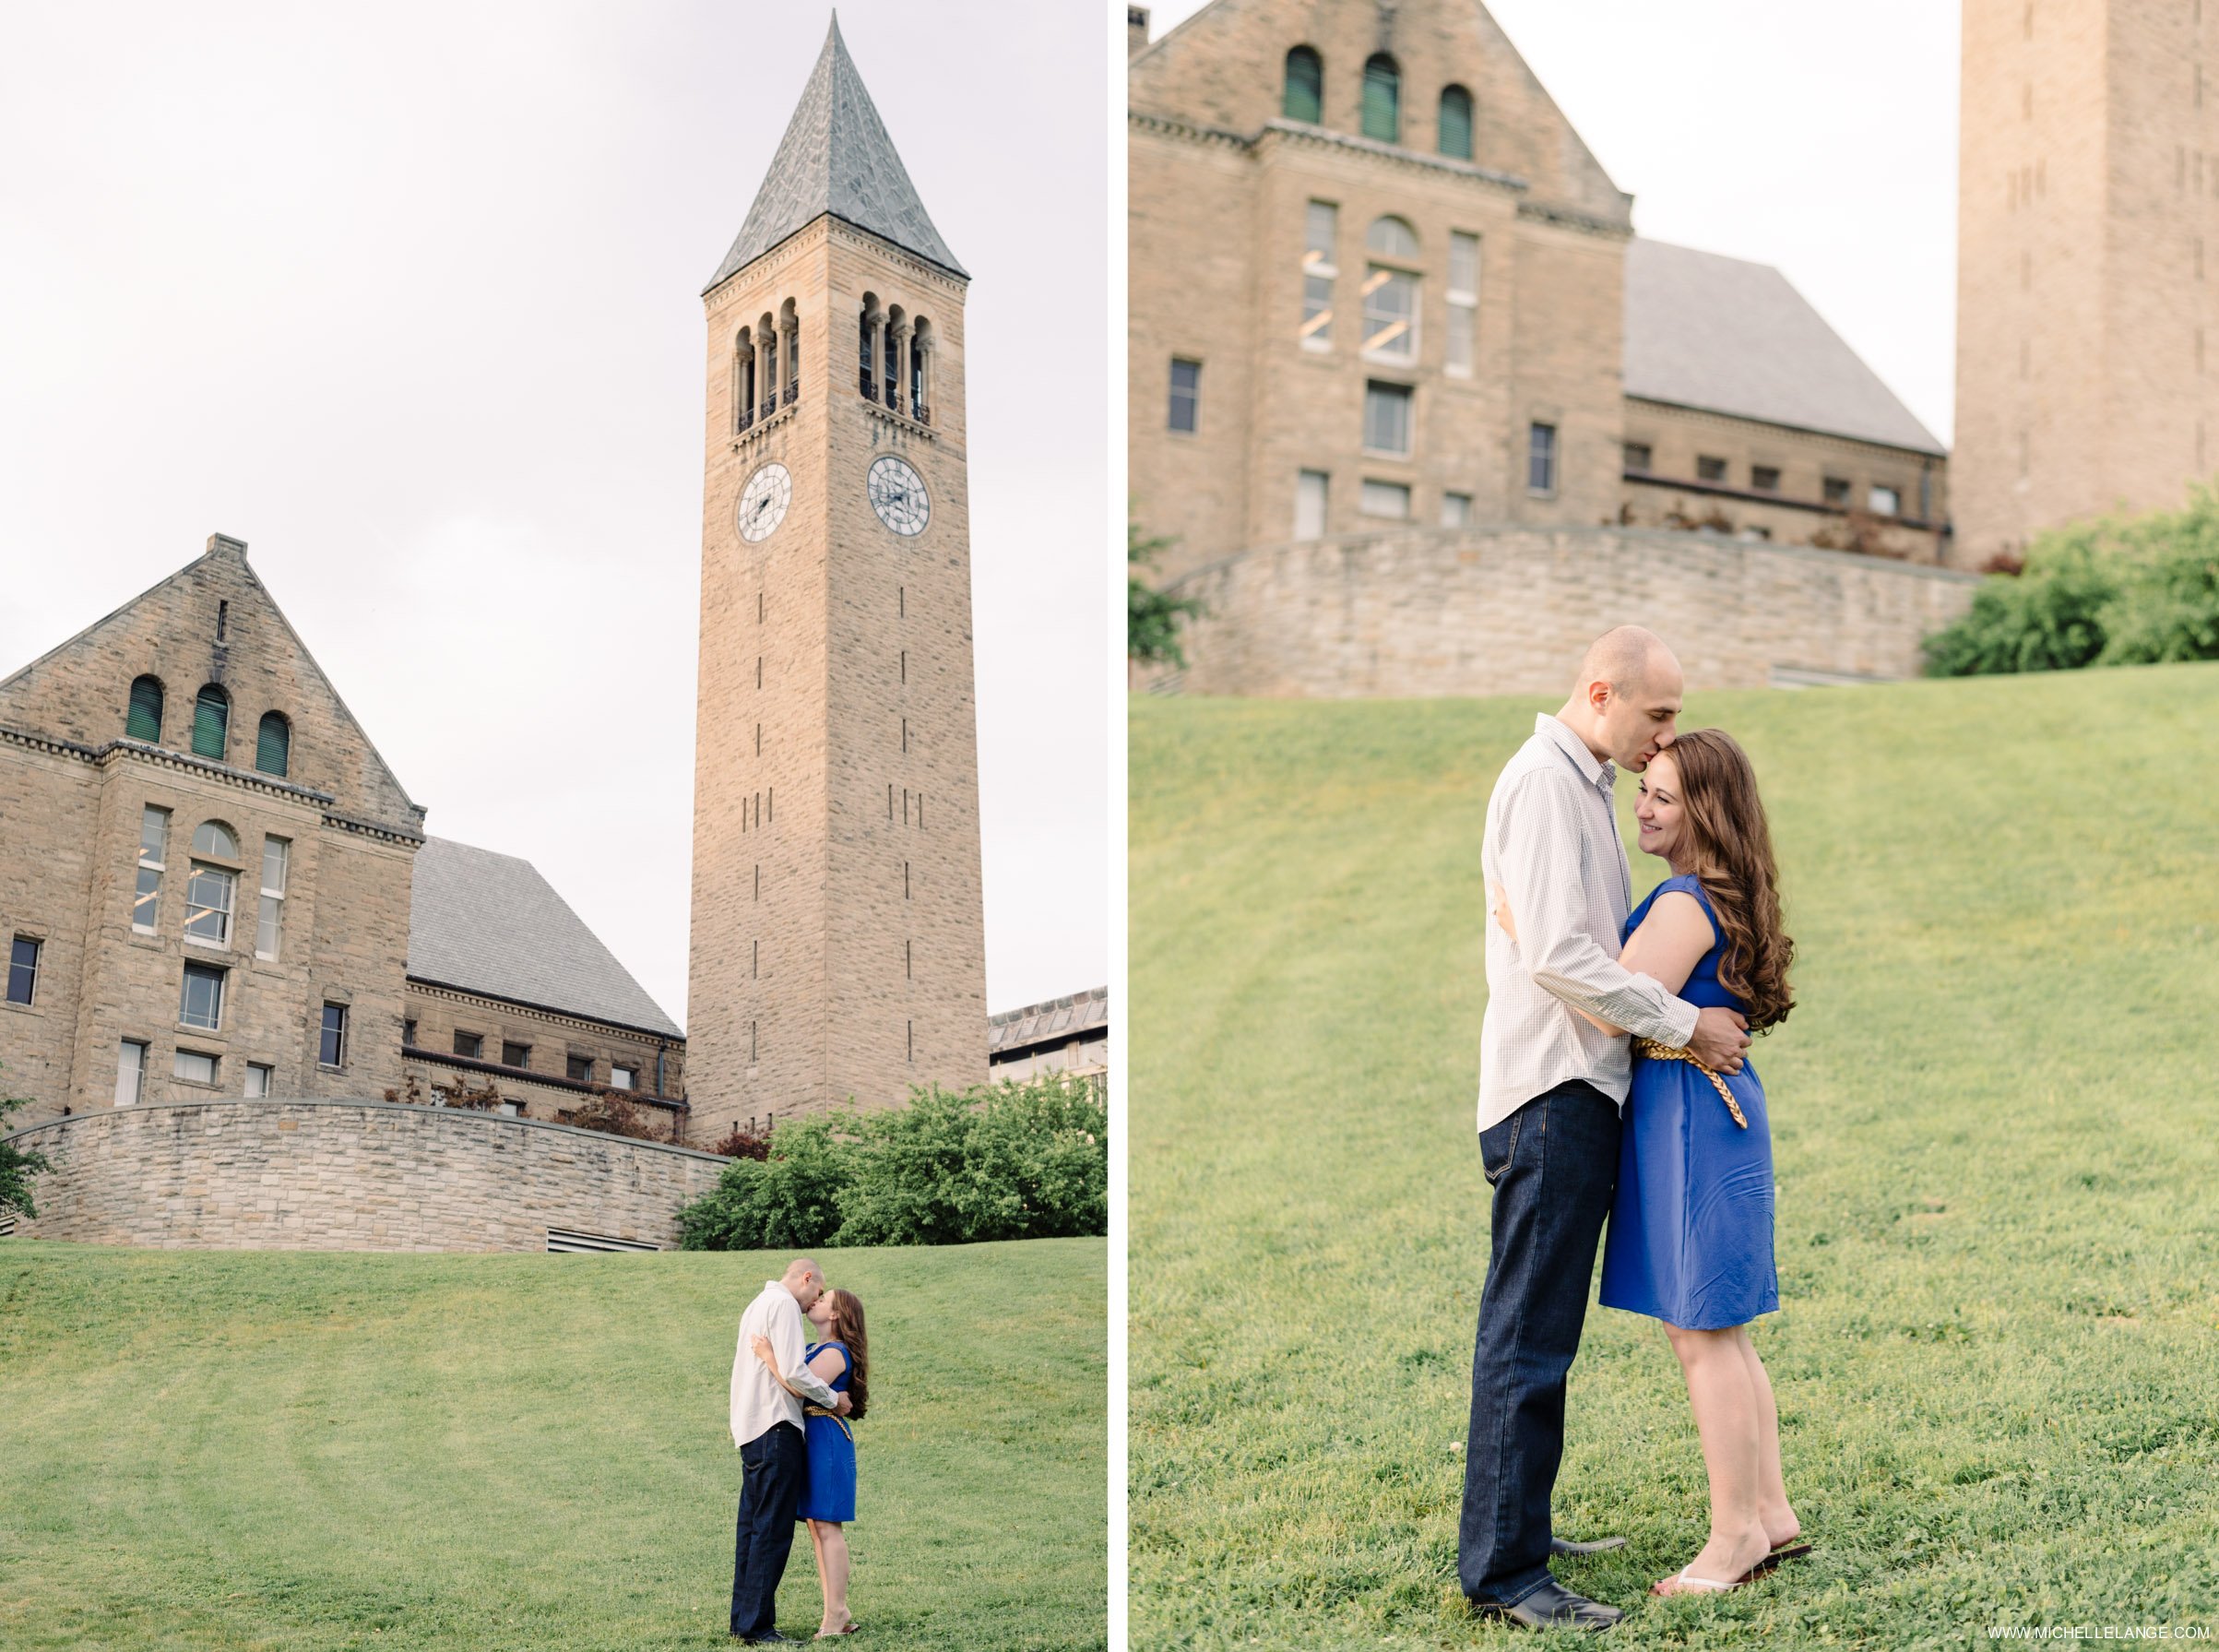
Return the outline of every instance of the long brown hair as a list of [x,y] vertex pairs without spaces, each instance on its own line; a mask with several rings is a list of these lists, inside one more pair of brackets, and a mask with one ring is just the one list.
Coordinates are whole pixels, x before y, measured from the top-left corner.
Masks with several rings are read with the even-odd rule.
[[1750,1028],[1760,1032],[1784,1020],[1794,1006],[1786,974],[1794,957],[1794,941],[1784,932],[1774,855],[1752,765],[1742,747],[1722,730],[1709,729],[1681,733],[1666,750],[1677,768],[1696,874],[1716,911],[1724,945],[1718,974],[1720,983],[1745,1002]]
[[833,1313],[830,1337],[845,1345],[849,1361],[847,1393],[850,1401],[849,1420],[858,1421],[864,1416],[867,1405],[868,1375],[868,1350],[864,1316],[860,1299],[848,1290],[836,1289],[829,1292]]

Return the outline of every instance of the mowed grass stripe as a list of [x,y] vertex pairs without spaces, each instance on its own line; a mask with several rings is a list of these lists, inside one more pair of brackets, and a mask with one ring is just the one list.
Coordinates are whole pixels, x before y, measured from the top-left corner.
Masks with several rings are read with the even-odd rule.
[[[1782,860],[1801,1006],[1756,1052],[1773,1099],[1784,1309],[1756,1333],[1779,1387],[1790,1484],[1821,1552],[1781,1578],[1727,1599],[1643,1603],[1645,1584],[1693,1554],[1706,1522],[1701,1457],[1676,1365],[1653,1321],[1595,1308],[1576,1370],[1558,1515],[1568,1529],[1626,1531],[1630,1550],[1559,1569],[1573,1585],[1635,1609],[1613,1641],[1655,1645],[1959,1644],[1994,1623],[2212,1623],[2219,1591],[2210,1464],[2219,1448],[2219,1223],[2210,1212],[2219,1127],[2219,846],[2201,756],[2219,720],[2219,666],[2180,666],[2044,677],[1693,696],[1686,723],[1730,729],[1758,763]],[[1480,833],[1491,778],[1550,700],[1299,703],[1140,699],[1132,705],[1131,1487],[1135,1645],[1489,1644],[1510,1634],[1465,1616],[1453,1573],[1471,1331],[1487,1259],[1487,1198],[1472,1133],[1483,984]],[[1635,857],[1637,896],[1663,870]]]
[[[785,1258],[740,1254],[581,1257],[150,1253],[13,1241],[0,1246],[0,1645],[19,1648],[678,1647],[724,1645],[739,1469],[727,1426],[727,1385],[738,1313]],[[872,1408],[862,1424],[853,1605],[859,1621],[906,1646],[1092,1649],[1106,1643],[1106,1245],[1096,1240],[959,1247],[824,1253],[827,1272],[865,1299],[873,1337]],[[819,1616],[813,1562],[801,1531],[780,1599],[781,1627],[808,1634]]]

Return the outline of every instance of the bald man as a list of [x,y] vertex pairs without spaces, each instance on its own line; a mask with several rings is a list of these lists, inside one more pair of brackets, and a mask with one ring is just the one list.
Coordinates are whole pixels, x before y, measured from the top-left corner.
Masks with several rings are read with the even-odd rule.
[[1700,1009],[1617,962],[1631,902],[1630,869],[1612,805],[1617,769],[1641,770],[1673,740],[1683,691],[1679,663],[1659,637],[1637,626],[1620,626],[1589,645],[1570,697],[1555,716],[1537,715],[1534,734],[1502,769],[1488,804],[1482,855],[1484,876],[1515,914],[1516,942],[1491,918],[1485,935],[1489,998],[1483,1026],[1477,1124],[1483,1173],[1492,1188],[1491,1253],[1478,1314],[1459,1544],[1459,1582],[1479,1611],[1527,1626],[1606,1630],[1623,1614],[1556,1584],[1548,1559],[1622,1545],[1622,1537],[1583,1545],[1553,1538],[1549,1503],[1561,1456],[1566,1381],[1580,1338],[1598,1239],[1615,1191],[1621,1113],[1631,1084],[1631,1040],[1604,1033],[1577,1012],[1691,1053],[1714,1072],[1738,1072],[1749,1040],[1743,1016],[1721,1008]]

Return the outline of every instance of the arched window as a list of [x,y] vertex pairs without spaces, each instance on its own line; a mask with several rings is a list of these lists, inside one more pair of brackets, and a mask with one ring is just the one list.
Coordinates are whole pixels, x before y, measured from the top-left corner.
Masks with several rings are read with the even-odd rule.
[[1370,251],[1391,257],[1416,261],[1419,256],[1419,244],[1415,232],[1406,220],[1393,216],[1384,216],[1373,221],[1367,232],[1366,244]]
[[1306,46],[1296,46],[1286,56],[1283,103],[1283,114],[1289,119],[1312,124],[1322,121],[1322,61],[1315,51]]
[[750,429],[755,419],[755,354],[753,329],[742,327],[736,339],[733,374],[733,398],[735,409],[735,434]]
[[1444,89],[1441,96],[1439,117],[1439,152],[1444,156],[1469,160],[1473,158],[1472,101],[1470,92],[1461,86],[1452,85]]
[[192,738],[192,750],[196,755],[219,760],[225,756],[228,730],[229,699],[225,691],[219,685],[208,684],[200,691],[196,702]]
[[[214,866],[196,859],[191,864],[187,885],[185,938],[216,945],[229,945],[235,906],[237,874],[235,867]],[[234,862],[239,860],[236,837],[223,822],[205,821],[196,827],[192,838],[192,853]]]
[[909,351],[908,372],[909,384],[908,398],[910,415],[920,422],[929,422],[927,361],[931,347],[932,330],[928,320],[918,318],[913,325]]
[[867,291],[862,296],[859,325],[858,359],[860,393],[865,399],[874,399],[876,395],[875,329],[882,321],[876,294]]
[[[1363,299],[1363,351],[1367,356],[1407,362],[1417,359],[1419,299],[1418,274],[1409,269],[1375,262],[1368,265],[1361,292]],[[1418,238],[1408,222],[1389,215],[1374,220],[1367,232],[1367,247],[1373,256],[1413,264],[1420,256]]]
[[192,852],[234,862],[238,859],[237,838],[231,829],[224,822],[210,820],[202,822],[196,829],[192,840]]
[[908,332],[906,315],[900,304],[888,306],[884,329],[885,343],[883,361],[884,406],[898,411],[900,408],[903,370],[902,357]]
[[759,319],[756,330],[756,396],[762,418],[767,419],[777,411],[779,379],[777,338],[773,316],[766,311]]
[[1389,143],[1400,142],[1399,70],[1393,57],[1380,53],[1367,61],[1363,74],[1361,107],[1361,129],[1363,136]]
[[160,743],[164,696],[160,680],[151,675],[142,675],[135,680],[131,686],[126,724],[126,737],[152,743]]
[[780,314],[780,325],[785,345],[783,391],[780,398],[785,405],[791,405],[798,399],[799,379],[799,327],[797,308],[794,299],[789,298],[783,303]]
[[259,772],[285,778],[289,772],[290,748],[290,723],[282,714],[273,711],[265,714],[259,722],[255,766]]

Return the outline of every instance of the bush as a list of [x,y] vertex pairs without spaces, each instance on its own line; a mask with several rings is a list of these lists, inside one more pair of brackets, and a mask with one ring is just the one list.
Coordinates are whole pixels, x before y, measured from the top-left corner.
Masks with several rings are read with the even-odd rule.
[[[47,1159],[40,1153],[18,1148],[0,1139],[0,1215],[18,1215],[32,1218],[37,1213],[31,1188],[31,1177],[49,1169]],[[0,1099],[0,1135],[6,1135],[6,1114],[29,1104],[28,1098]]]
[[2044,542],[2029,557],[2023,574],[1990,576],[1976,592],[1968,612],[1956,623],[1925,640],[1929,676],[1959,676],[2082,668],[2095,661],[2106,642],[2104,613],[2117,594],[2117,581],[2090,544]]
[[708,1151],[719,1156],[733,1159],[746,1159],[760,1161],[768,1159],[770,1143],[768,1134],[755,1135],[751,1128],[735,1123],[724,1137],[720,1138]]
[[1098,1086],[1050,1076],[963,1091],[915,1090],[908,1107],[866,1112],[856,1109],[775,1125],[766,1160],[738,1160],[725,1171],[716,1190],[681,1213],[682,1245],[689,1249],[797,1249],[822,1244],[932,1244],[1107,1233],[1107,1110]]

